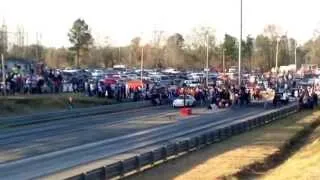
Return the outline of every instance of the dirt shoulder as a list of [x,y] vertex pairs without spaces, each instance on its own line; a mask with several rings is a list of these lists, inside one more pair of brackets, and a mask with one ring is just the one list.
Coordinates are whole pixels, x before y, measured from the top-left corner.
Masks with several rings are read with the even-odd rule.
[[313,132],[305,141],[305,145],[292,156],[288,159],[281,165],[265,174],[261,179],[266,180],[275,180],[273,179],[281,180],[285,180],[308,179],[313,180],[319,179],[320,175],[320,126],[313,131]]
[[76,108],[86,107],[90,107],[100,105],[105,105],[115,103],[114,100],[106,99],[107,98],[88,97],[78,94],[50,94],[50,95],[14,96],[3,97],[2,95],[0,98],[0,116],[20,115],[33,113],[46,111],[61,110],[68,108],[68,98],[71,96],[73,100],[74,106]]
[[256,166],[263,166],[266,160],[269,160],[280,152],[300,133],[308,127],[320,117],[320,111],[303,111],[263,127],[231,138],[220,143],[214,144],[197,152],[191,153],[148,170],[143,173],[141,173],[127,178],[131,180],[145,180],[150,179],[157,180],[168,179],[191,180],[234,179],[238,179],[241,172],[254,171]]

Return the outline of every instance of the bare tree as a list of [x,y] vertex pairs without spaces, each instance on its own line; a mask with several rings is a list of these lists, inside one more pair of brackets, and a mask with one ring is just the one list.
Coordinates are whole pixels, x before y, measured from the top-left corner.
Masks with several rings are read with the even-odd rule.
[[153,33],[153,37],[152,46],[150,50],[152,52],[150,52],[152,60],[151,59],[152,63],[151,63],[153,67],[162,68],[164,63],[164,52],[162,46],[162,44],[164,40],[164,31],[154,31]]
[[165,50],[165,66],[170,67],[168,66],[178,67],[182,67],[184,63],[184,53],[182,47],[183,49],[184,43],[184,39],[182,35],[178,33],[175,33],[168,38],[167,43]]
[[140,37],[136,37],[131,40],[131,41],[129,57],[129,64],[132,66],[137,66],[138,62],[140,59],[140,43],[141,39]]
[[212,27],[208,26],[199,26],[201,27],[194,28],[192,32],[188,37],[187,35],[186,45],[187,49],[190,54],[189,55],[189,61],[190,59],[192,64],[197,66],[197,68],[204,68],[204,67],[206,60],[206,56],[207,44],[208,42],[209,58],[209,66],[213,64],[213,60],[216,55],[214,52],[215,46],[215,42],[216,38],[215,35],[215,31]]

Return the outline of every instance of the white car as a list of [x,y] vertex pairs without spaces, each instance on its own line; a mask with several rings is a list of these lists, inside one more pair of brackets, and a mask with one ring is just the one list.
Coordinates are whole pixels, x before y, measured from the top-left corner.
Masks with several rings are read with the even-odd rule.
[[[174,100],[172,105],[174,108],[177,107],[184,107],[184,95],[180,95],[177,99]],[[186,95],[185,98],[185,105],[191,107],[189,106],[194,106],[196,102],[195,98],[194,97],[190,95]]]
[[202,85],[197,81],[191,80],[185,80],[184,83],[189,87],[197,87]]
[[132,80],[139,79],[138,75],[134,74],[127,74],[128,79]]
[[98,77],[103,75],[103,71],[101,70],[95,70],[90,74],[94,77]]

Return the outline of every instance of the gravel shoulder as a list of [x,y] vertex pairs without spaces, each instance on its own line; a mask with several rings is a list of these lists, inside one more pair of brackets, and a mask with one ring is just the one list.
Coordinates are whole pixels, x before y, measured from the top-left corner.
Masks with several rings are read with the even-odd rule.
[[45,94],[41,95],[9,96],[5,97],[0,95],[0,116],[22,115],[40,112],[44,112],[51,111],[67,109],[69,108],[68,102],[68,98],[72,96],[74,107],[76,108],[89,107],[112,104],[116,103],[115,100],[103,98],[92,97],[88,97],[80,94],[75,94],[68,93],[64,94]]

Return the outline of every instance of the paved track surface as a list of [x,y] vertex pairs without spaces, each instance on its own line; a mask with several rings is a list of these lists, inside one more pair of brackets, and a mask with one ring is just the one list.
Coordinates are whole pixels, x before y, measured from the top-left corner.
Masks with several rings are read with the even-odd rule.
[[19,128],[0,131],[0,163],[50,152],[70,147],[114,137],[132,133],[141,130],[166,124],[173,123],[174,121],[171,117],[175,115],[173,114],[176,111],[169,107],[151,107],[117,113],[113,113],[104,115],[99,115],[87,117],[82,117],[66,120],[46,123]]
[[242,109],[229,109],[214,113],[204,110],[196,109],[194,115],[187,118],[180,118],[177,112],[169,107],[154,107],[117,113],[65,120],[62,122],[53,122],[20,128],[0,133],[0,157],[6,157],[1,160],[0,169],[0,177],[7,179],[27,179],[42,176],[76,166],[85,164],[100,159],[111,157],[117,154],[159,143],[191,133],[197,132],[192,130],[198,127],[202,127],[211,124],[209,128],[250,116],[258,114],[266,110],[260,107],[250,107]]

